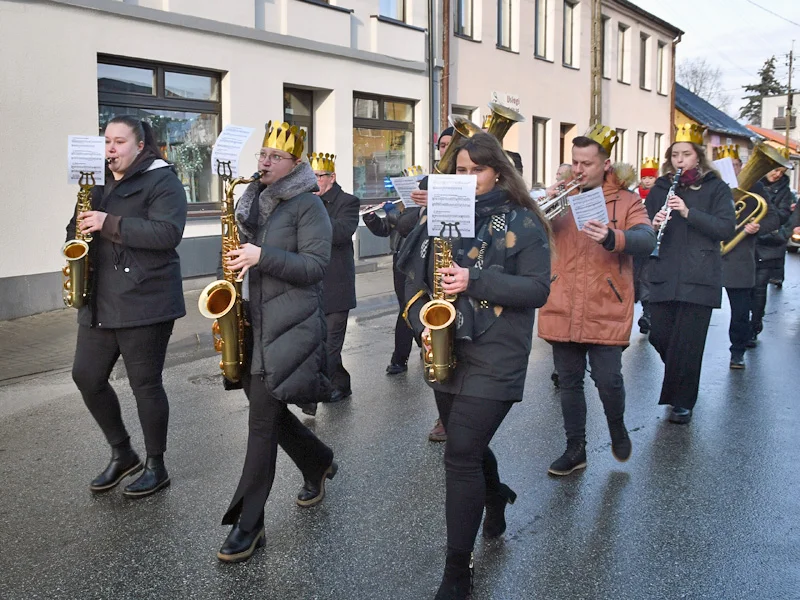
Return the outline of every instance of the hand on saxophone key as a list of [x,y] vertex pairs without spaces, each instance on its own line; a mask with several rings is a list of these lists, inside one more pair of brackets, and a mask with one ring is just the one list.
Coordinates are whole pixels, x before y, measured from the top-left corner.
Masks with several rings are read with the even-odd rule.
[[671,209],[679,213],[683,218],[687,218],[689,210],[684,201],[677,195],[673,195],[667,202],[667,206]]
[[451,266],[451,267],[439,269],[438,272],[442,274],[442,289],[447,294],[457,294],[466,291],[469,283],[469,269],[457,266]]
[[232,271],[240,271],[240,277],[243,277],[249,268],[258,264],[261,254],[261,248],[252,244],[246,243],[237,249],[232,250],[225,254],[227,265]]
[[99,231],[101,230],[107,215],[107,213],[99,211],[87,211],[78,214],[77,219],[78,226],[82,234]]

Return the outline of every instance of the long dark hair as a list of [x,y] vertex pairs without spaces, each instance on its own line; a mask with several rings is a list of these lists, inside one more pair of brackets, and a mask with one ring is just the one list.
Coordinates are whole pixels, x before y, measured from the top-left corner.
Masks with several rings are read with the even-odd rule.
[[120,123],[129,127],[133,133],[137,143],[144,142],[144,147],[137,158],[136,163],[149,158],[164,158],[156,140],[152,126],[147,121],[141,120],[129,115],[120,115],[114,117],[108,121],[108,124],[116,123]]
[[473,163],[491,168],[498,173],[498,180],[495,187],[506,191],[509,199],[512,203],[527,209],[536,214],[541,222],[549,242],[552,237],[552,230],[548,221],[537,204],[531,197],[525,182],[495,137],[486,133],[478,133],[460,144],[448,169],[454,173],[456,168],[457,156],[462,150],[466,150]]

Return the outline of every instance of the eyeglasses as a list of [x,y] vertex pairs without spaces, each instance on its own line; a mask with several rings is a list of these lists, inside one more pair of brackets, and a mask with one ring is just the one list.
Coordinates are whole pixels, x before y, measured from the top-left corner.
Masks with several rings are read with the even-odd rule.
[[273,164],[279,163],[283,160],[288,160],[288,158],[280,155],[274,154],[269,154],[262,152],[254,154],[258,161],[265,162],[269,162]]
[[323,178],[326,177],[331,177],[331,173],[323,173],[321,174],[317,174],[315,175],[318,180]]

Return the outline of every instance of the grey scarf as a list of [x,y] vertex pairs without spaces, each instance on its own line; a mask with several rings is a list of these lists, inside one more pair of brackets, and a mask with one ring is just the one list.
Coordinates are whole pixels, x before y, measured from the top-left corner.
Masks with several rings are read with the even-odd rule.
[[[239,229],[246,240],[254,240],[257,232],[267,221],[279,202],[290,199],[304,192],[314,192],[318,190],[315,174],[308,163],[300,162],[289,174],[272,184],[264,186],[257,181],[249,184],[237,204],[235,212]],[[251,211],[256,197],[258,197],[258,214],[257,227],[251,218]]]

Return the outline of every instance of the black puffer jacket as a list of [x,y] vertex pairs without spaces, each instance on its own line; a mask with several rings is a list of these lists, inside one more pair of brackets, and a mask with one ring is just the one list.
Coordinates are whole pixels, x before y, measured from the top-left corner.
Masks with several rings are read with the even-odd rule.
[[[89,303],[78,310],[79,325],[106,328],[121,328],[147,325],[173,320],[186,315],[183,292],[180,262],[176,249],[181,240],[186,220],[187,207],[185,191],[172,166],[161,159],[151,158],[135,163],[120,181],[108,180],[107,185],[94,187],[92,195],[92,209],[108,213],[101,232],[94,234],[90,247],[89,259],[92,271]],[[75,220],[74,214],[67,228],[67,239],[74,238]]]
[[[322,279],[331,254],[331,227],[330,220],[320,198],[312,193],[304,192],[279,202],[265,222],[259,225],[253,239],[245,240],[261,247],[260,262],[249,270],[249,307],[254,347],[250,368],[251,374],[263,376],[267,389],[278,399],[287,403],[322,401],[330,397],[330,384],[325,374],[327,363],[325,343],[326,325],[323,309]],[[256,182],[244,194],[258,195],[265,191],[264,186]],[[296,168],[310,172],[312,189],[316,189],[314,176],[306,162]]]
[[332,245],[330,261],[323,280],[324,310],[326,314],[348,311],[356,306],[354,250],[352,237],[358,227],[360,202],[357,197],[344,192],[337,182],[321,197],[330,219],[332,228]]
[[788,176],[784,174],[775,183],[770,183],[765,177],[761,181],[767,191],[767,201],[771,204],[779,219],[779,225],[773,229],[762,228],[762,232],[758,237],[756,248],[756,256],[759,261],[782,259],[785,252],[787,238],[780,228],[789,221],[791,214],[791,204],[795,201],[790,188],[790,181]]
[[[683,199],[689,211],[687,220],[673,210],[662,238],[659,257],[652,259],[648,269],[651,303],[677,301],[719,308],[721,304],[722,268],[720,242],[734,236],[736,221],[732,195],[729,186],[710,171],[702,179],[699,185],[679,186],[675,193]],[[671,177],[663,176],[659,178],[645,200],[648,213],[651,220],[663,206],[671,183]]]
[[[756,269],[756,255],[755,257],[757,234],[755,235],[746,235],[735,247],[722,257],[723,273],[723,288],[751,288],[755,285]],[[778,215],[768,200],[767,203],[767,213],[760,222],[760,231],[770,231],[777,229],[779,221]],[[756,182],[750,191],[767,200],[767,192],[761,183]]]

